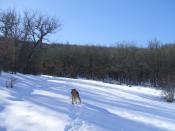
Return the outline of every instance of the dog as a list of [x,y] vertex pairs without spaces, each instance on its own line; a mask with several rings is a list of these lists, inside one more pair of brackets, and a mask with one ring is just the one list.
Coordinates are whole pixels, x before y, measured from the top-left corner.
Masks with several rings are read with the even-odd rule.
[[81,104],[81,100],[79,94],[79,93],[76,89],[72,89],[71,92],[72,104],[79,104],[77,103]]

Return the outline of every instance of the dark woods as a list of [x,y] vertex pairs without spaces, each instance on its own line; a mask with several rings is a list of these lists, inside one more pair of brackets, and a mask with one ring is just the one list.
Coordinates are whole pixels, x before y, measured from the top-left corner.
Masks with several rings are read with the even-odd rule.
[[[15,45],[13,39],[9,39],[1,38],[0,45],[0,58],[1,68],[5,71],[9,71],[25,73],[38,74],[46,74],[58,76],[71,77],[83,77],[91,79],[100,80],[104,80],[108,79],[115,80],[119,81],[120,83],[133,84],[140,84],[144,83],[149,82],[155,86],[172,82],[174,82],[175,72],[175,45],[173,44],[160,45],[158,41],[150,41],[148,48],[139,48],[134,46],[130,46],[125,44],[120,44],[119,46],[111,48],[92,46],[85,46],[53,44],[49,45],[44,43],[41,48],[35,51],[31,58],[30,65],[28,62],[28,57],[34,45],[33,43],[19,42],[17,48]],[[30,67],[26,73],[26,67]]]
[[[119,44],[114,47],[83,46],[74,45],[58,44],[43,44],[43,40],[57,29],[59,29],[61,25],[53,18],[42,16],[42,15],[30,12],[25,12],[23,17],[18,16],[14,11],[9,11],[5,12],[2,12],[0,18],[0,31],[2,35],[0,42],[0,66],[1,70],[8,71],[25,73],[38,74],[46,74],[58,76],[71,77],[75,78],[78,77],[82,77],[90,79],[101,80],[115,80],[121,83],[125,83],[129,85],[136,85],[144,83],[150,83],[154,86],[163,85],[173,85],[175,78],[175,43],[170,44],[161,44],[159,41],[155,40],[148,42],[148,46],[144,48],[140,48],[132,45],[128,43],[123,43]],[[15,20],[11,20],[12,17]]]

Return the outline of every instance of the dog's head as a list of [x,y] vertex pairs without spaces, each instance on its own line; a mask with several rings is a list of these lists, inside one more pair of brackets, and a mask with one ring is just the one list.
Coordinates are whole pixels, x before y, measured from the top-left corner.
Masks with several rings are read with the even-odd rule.
[[78,95],[79,94],[77,90],[75,88],[71,90],[71,94],[74,95]]
[[75,89],[71,89],[71,93],[76,92],[78,91],[74,88]]
[[78,91],[74,88],[75,89],[71,89],[71,92],[76,92]]

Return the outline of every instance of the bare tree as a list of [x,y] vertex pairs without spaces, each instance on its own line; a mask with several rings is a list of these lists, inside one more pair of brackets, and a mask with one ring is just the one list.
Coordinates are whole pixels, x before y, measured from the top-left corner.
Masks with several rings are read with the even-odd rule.
[[60,29],[61,25],[55,18],[42,15],[36,12],[29,11],[25,11],[24,13],[23,26],[23,40],[27,41],[31,41],[33,44],[33,46],[27,58],[27,70],[31,63],[31,60],[33,55],[36,51],[36,50],[40,49],[43,43],[43,39],[44,40],[46,39],[48,35],[53,33],[58,29]]
[[8,9],[7,11],[1,12],[0,13],[0,31],[5,38],[19,38],[21,35],[21,29],[20,24],[21,18],[19,14],[17,13],[15,9]]
[[48,35],[53,33],[58,29],[60,29],[61,25],[54,17],[44,16],[46,15],[41,15],[40,13],[28,10],[24,12],[24,15],[21,15],[24,17],[20,17],[20,14],[17,13],[15,9],[8,9],[7,11],[1,12],[0,13],[0,33],[4,36],[2,37],[13,39],[14,41],[15,50],[14,55],[15,58],[13,64],[14,62],[14,66],[13,71],[16,72],[16,49],[18,46],[19,40],[31,42],[32,44],[31,48],[28,55],[27,56],[27,64],[26,62],[27,67],[25,68],[27,68],[31,65],[31,61],[34,54],[40,49],[42,45],[44,40],[46,39]]
[[3,37],[7,38],[14,39],[14,50],[15,48],[14,52],[13,57],[14,55],[13,68],[13,72],[16,72],[16,54],[17,56],[16,52],[17,52],[16,50],[18,45],[18,41],[20,38],[22,33],[21,30],[22,30],[21,27],[21,18],[19,14],[17,13],[15,9],[7,9],[9,10],[0,13],[0,32],[2,33]]
[[52,33],[53,33],[58,29],[60,29],[61,25],[54,17],[45,16],[40,14],[40,13],[28,10],[24,12],[23,29],[24,27],[23,38],[24,40],[28,40],[34,42],[34,45],[41,46],[41,43],[42,45],[44,39],[46,39],[46,35],[47,36]]

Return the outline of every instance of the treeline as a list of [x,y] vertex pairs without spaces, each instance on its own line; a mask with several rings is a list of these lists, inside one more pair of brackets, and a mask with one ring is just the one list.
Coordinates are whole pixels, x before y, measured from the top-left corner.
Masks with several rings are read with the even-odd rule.
[[[128,43],[121,43],[113,47],[84,46],[73,45],[55,44],[43,44],[41,48],[34,53],[31,59],[30,70],[28,73],[35,74],[46,74],[58,76],[71,77],[75,78],[77,77],[81,77],[98,80],[103,80],[107,79],[116,80],[122,83],[131,84],[140,84],[148,82],[154,86],[158,86],[159,84],[174,83],[175,77],[175,44],[160,44],[160,42],[156,40],[148,42],[148,47],[142,48],[137,47]],[[14,40],[6,39],[5,38],[0,40],[0,48],[1,50],[0,55],[1,69],[8,71],[15,71],[23,73],[26,73],[26,65],[28,64],[28,55],[31,51],[34,44],[25,42],[19,42],[17,48],[14,44]]]
[[159,41],[153,40],[148,43],[148,47],[144,48],[140,48],[135,46],[128,43],[121,43],[113,47],[101,47],[93,46],[59,45],[52,45],[47,48],[43,56],[43,68],[42,72],[48,74],[59,76],[76,77],[78,76],[93,79],[105,80],[106,79],[116,80],[121,83],[132,84],[139,84],[148,82],[153,84],[153,86],[157,86],[161,84],[168,83],[173,83],[175,79],[175,44],[171,44],[161,45]]
[[155,40],[148,42],[148,46],[144,48],[141,48],[129,43],[122,43],[118,44],[114,47],[86,46],[71,45],[59,44],[44,44],[44,40],[49,37],[46,37],[53,33],[57,30],[60,29],[61,25],[56,19],[33,11],[25,11],[22,16],[14,10],[9,9],[9,10],[0,13],[0,35],[3,35],[0,38],[0,70],[16,72],[36,74],[46,74],[58,76],[71,77],[84,77],[89,79],[102,80],[115,80],[121,83],[125,83],[129,85],[135,84],[150,83],[154,86],[163,85],[169,85],[174,86],[175,76],[175,43],[160,43],[159,41]]

